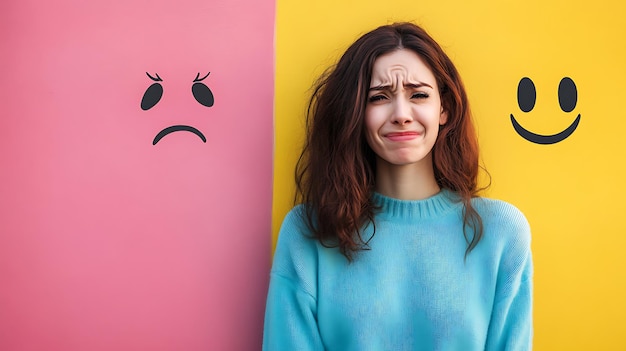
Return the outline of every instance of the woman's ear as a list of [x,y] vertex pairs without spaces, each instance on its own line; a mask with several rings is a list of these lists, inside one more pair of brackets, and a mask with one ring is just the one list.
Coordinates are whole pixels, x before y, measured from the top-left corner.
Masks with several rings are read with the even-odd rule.
[[447,123],[448,116],[447,111],[445,111],[442,105],[441,109],[439,121],[439,125],[443,125]]

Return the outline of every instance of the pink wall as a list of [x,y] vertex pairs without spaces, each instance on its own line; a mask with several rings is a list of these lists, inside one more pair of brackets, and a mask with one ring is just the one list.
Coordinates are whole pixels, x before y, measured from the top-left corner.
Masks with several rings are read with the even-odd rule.
[[[20,0],[0,5],[0,103],[2,110],[0,124],[0,350],[251,350],[260,349],[264,303],[270,259],[274,2],[245,0],[138,1]],[[162,78],[163,96],[155,106],[145,111],[139,107],[146,88],[155,83],[145,73]],[[195,101],[191,88],[195,77],[210,74],[203,82],[212,92],[215,102],[210,108]],[[158,132],[172,125],[189,125],[203,134],[207,141],[185,130],[169,134],[153,145]]]

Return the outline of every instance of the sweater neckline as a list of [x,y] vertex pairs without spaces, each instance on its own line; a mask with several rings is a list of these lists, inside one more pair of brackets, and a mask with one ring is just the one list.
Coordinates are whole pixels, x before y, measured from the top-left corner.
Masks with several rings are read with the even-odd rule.
[[378,214],[385,214],[390,217],[419,218],[430,218],[439,216],[449,211],[460,204],[460,199],[455,193],[447,189],[441,189],[438,193],[425,199],[417,200],[404,200],[388,197],[379,193],[374,192],[372,196],[372,201],[379,209]]

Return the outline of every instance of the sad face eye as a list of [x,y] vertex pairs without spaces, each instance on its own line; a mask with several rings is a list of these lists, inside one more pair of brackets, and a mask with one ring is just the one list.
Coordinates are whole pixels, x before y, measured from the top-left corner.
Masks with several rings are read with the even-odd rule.
[[152,76],[146,72],[147,76],[151,79],[156,82],[149,86],[143,96],[141,102],[141,109],[145,111],[155,106],[160,100],[163,94],[163,88],[160,83],[162,80],[157,73],[156,78]]
[[163,94],[163,89],[160,83],[155,83],[150,85],[144,94],[141,103],[141,110],[147,110],[155,106],[160,100]]
[[214,97],[212,92],[205,84],[201,82],[209,76],[210,72],[200,79],[200,74],[199,72],[193,82],[192,89],[192,93],[194,97],[198,102],[204,106],[209,107],[213,106],[214,102]]
[[520,81],[518,85],[517,98],[518,96],[518,104],[520,108],[523,112],[527,112],[531,111],[534,107],[536,102],[536,89],[534,84],[532,80],[527,77],[523,77]]
[[573,80],[569,77],[565,77],[560,81],[558,89],[558,96],[559,102],[561,109],[565,112],[571,112],[576,107],[577,101],[577,89],[575,84]]
[[197,82],[192,85],[192,93],[195,99],[201,104],[207,107],[213,106],[214,102],[214,97],[210,89],[206,85],[202,83]]

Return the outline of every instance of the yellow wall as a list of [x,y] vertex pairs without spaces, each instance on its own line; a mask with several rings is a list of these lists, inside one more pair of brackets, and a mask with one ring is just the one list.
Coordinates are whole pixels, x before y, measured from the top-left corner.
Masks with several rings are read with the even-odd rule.
[[[626,4],[618,1],[493,1],[450,1],[446,2],[317,0],[308,2],[277,0],[276,134],[273,224],[275,237],[283,217],[293,204],[293,171],[303,137],[304,112],[312,81],[361,34],[381,24],[406,20],[422,24],[447,51],[461,72],[468,90],[478,128],[484,162],[492,176],[492,186],[484,195],[512,202],[525,213],[532,227],[535,268],[535,350],[626,350],[625,326],[626,303],[626,229],[624,200],[626,196],[626,106],[623,102],[626,96]],[[554,134],[566,128],[580,114],[581,120],[577,130],[561,143],[540,146],[523,139],[512,129],[511,114],[526,128],[540,134]],[[557,88],[562,77],[571,77],[578,88],[578,102],[573,112],[565,113],[559,107]],[[522,77],[531,77],[537,89],[537,103],[531,112],[523,113],[517,105],[517,84]]]

